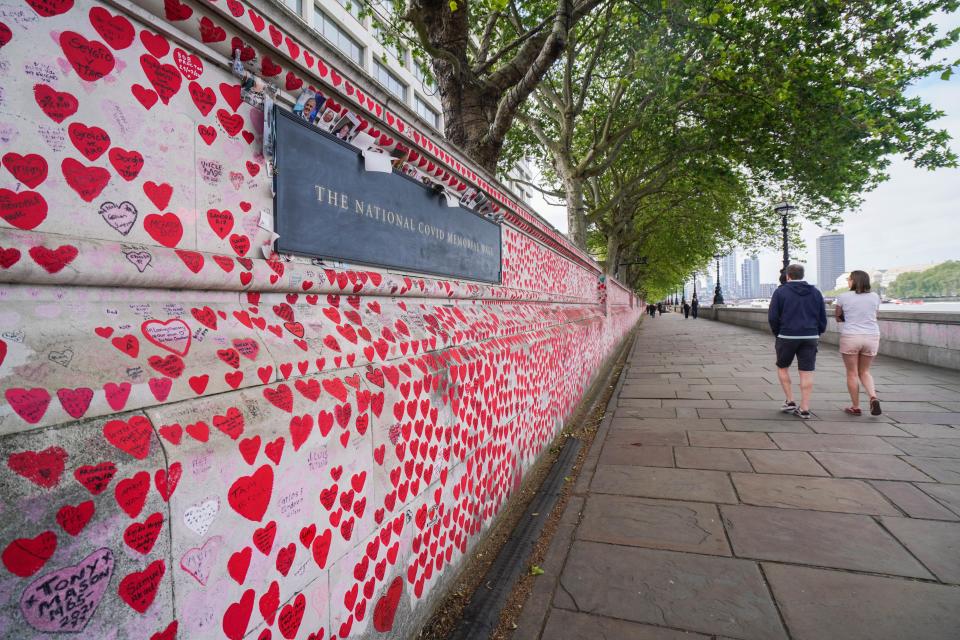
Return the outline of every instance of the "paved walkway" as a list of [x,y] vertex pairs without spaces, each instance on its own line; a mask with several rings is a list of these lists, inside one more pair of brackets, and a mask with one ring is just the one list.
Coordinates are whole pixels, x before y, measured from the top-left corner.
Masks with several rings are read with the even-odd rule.
[[749,329],[669,314],[655,319],[645,318],[611,409],[600,430],[522,616],[513,639],[580,640],[742,639],[747,640],[923,640],[960,638],[960,373],[880,357],[874,370],[884,415],[848,417],[842,362],[833,346],[825,344],[819,355],[811,421],[778,413],[783,398],[774,369],[771,337]]

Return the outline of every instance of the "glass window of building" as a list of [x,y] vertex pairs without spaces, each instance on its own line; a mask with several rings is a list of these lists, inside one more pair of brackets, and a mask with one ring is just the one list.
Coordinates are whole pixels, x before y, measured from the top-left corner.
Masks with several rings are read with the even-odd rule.
[[355,18],[359,21],[361,20],[360,13],[360,6],[358,0],[336,0],[343,8]]
[[322,36],[343,53],[358,64],[363,65],[363,47],[316,5],[314,7],[314,29],[319,32]]
[[390,54],[398,61],[401,66],[406,66],[406,48],[389,42],[385,36],[386,33],[381,25],[374,23],[372,30],[375,38],[386,50]]
[[439,130],[440,119],[439,118],[439,114],[422,99],[417,95],[415,95],[415,111],[419,116],[435,128]]
[[374,60],[374,65],[373,74],[376,80],[387,89],[387,91],[396,97],[405,102],[407,93],[407,88],[397,76],[392,73],[382,64],[378,61]]
[[283,0],[284,5],[291,10],[295,12],[298,16],[302,15],[303,5],[303,0]]

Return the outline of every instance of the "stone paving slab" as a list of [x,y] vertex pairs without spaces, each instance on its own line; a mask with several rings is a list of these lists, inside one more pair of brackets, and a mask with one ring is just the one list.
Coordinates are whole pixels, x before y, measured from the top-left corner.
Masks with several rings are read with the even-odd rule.
[[698,640],[710,640],[711,636],[636,623],[556,609],[550,615],[543,637],[553,640]]
[[[655,418],[677,418],[677,411],[676,407],[664,407],[660,406],[654,407],[641,407],[629,406],[629,415],[620,415],[615,418],[618,420]],[[657,398],[658,402],[663,401]]]
[[761,507],[739,506],[721,506],[722,518],[733,548],[738,557],[750,558],[931,579],[932,575],[869,516]]
[[839,422],[820,420],[811,420],[807,424],[811,430],[819,434],[849,435],[884,436],[899,436],[908,437],[910,434],[902,430],[901,426],[890,423],[878,422],[855,422],[851,421]]
[[908,458],[911,464],[939,482],[950,484],[960,484],[960,459],[954,458],[924,457],[919,457],[913,456]]
[[770,436],[779,448],[786,450],[795,450],[842,453],[865,453],[895,455],[904,453],[877,436],[845,435],[819,434],[793,434],[775,433]]
[[835,477],[876,479],[881,480],[923,481],[931,481],[929,477],[895,456],[873,454],[812,452],[813,457]]
[[768,563],[763,563],[763,570],[794,640],[956,640],[960,622],[960,588],[908,580]]
[[742,502],[755,505],[847,513],[858,513],[872,515],[900,515],[898,511],[879,493],[865,482],[857,480],[766,474],[748,474],[736,473],[731,476]]
[[692,447],[675,447],[674,452],[677,468],[684,468],[727,471],[735,471],[752,472],[753,468],[740,449]]
[[611,428],[607,437],[606,445],[616,447],[662,445],[675,445],[684,446],[688,445],[687,434],[686,430],[652,429],[615,429]]
[[882,524],[944,583],[960,584],[960,523],[950,522],[935,522],[905,518],[881,518]]
[[890,412],[885,415],[899,422],[908,422],[910,421],[936,424],[960,426],[960,413],[956,412]]
[[807,452],[797,451],[762,450],[744,450],[745,454],[751,463],[755,472],[769,474],[817,476],[829,476],[828,472]]
[[655,500],[609,495],[597,495],[590,500],[583,513],[577,537],[581,539],[614,544],[727,556],[731,554],[716,505],[702,503]]
[[742,419],[723,419],[722,423],[725,428],[730,431],[751,431],[771,433],[775,432],[790,433],[800,433],[807,434],[811,433],[809,423],[791,418],[783,420],[764,420]]
[[960,428],[954,427],[947,425],[934,425],[922,423],[897,423],[897,428],[913,436],[925,438],[960,438]]
[[918,437],[912,438],[905,437],[901,438],[884,438],[885,441],[910,456],[960,458],[960,440],[949,438],[924,438]]
[[600,464],[609,465],[629,465],[653,467],[674,467],[673,447],[661,445],[633,446],[622,446],[615,445],[605,446],[599,460]]
[[716,471],[609,465],[598,465],[590,488],[593,492],[643,497],[733,504],[738,501],[726,473]]
[[654,430],[697,431],[722,431],[726,428],[721,420],[700,420],[696,418],[671,417],[661,418],[644,418],[615,416],[611,422],[611,427],[619,429]]
[[946,506],[960,516],[960,485],[952,485],[923,483],[916,486]]
[[739,448],[764,449],[776,449],[777,447],[766,433],[750,432],[691,432],[688,435],[691,446],[708,447]]
[[906,482],[888,481],[871,481],[872,485],[892,502],[908,516],[914,518],[952,521],[960,519],[960,517],[929,496],[914,485]]
[[[578,541],[572,545],[560,583],[562,591],[555,599],[555,605],[568,609],[643,623],[661,625],[708,634],[723,634],[746,640],[774,640],[787,638],[772,600],[756,563],[744,560],[617,546],[617,553],[611,553],[609,545]],[[595,588],[603,583],[604,589]]]

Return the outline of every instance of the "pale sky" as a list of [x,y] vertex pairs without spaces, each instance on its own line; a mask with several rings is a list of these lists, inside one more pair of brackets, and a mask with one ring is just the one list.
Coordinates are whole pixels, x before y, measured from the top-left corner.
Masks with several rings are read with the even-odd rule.
[[[888,170],[889,180],[867,195],[860,210],[847,213],[837,230],[845,234],[846,268],[869,270],[931,263],[960,258],[960,169],[942,169],[931,171],[915,168],[903,158],[894,158]],[[934,76],[916,84],[911,92],[946,114],[934,125],[951,133],[953,151],[960,154],[960,69],[955,69],[955,75],[947,82]],[[816,284],[816,238],[825,231],[811,223],[804,223],[801,233],[807,247],[801,252],[790,251],[792,260],[807,264],[807,280]],[[562,232],[567,230],[565,208],[547,205],[537,193],[532,203],[535,209]],[[767,251],[760,254],[760,282],[776,282],[779,275],[781,252]],[[960,26],[960,12],[935,20],[942,32]],[[948,58],[960,58],[960,44],[947,51]],[[738,251],[738,263],[744,258],[743,251]]]

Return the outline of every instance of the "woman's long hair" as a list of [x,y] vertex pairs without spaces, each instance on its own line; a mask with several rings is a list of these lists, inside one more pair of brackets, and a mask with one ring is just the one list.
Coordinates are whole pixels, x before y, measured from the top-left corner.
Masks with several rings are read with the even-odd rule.
[[854,291],[859,294],[865,293],[871,291],[870,277],[865,271],[859,270],[855,270],[850,273],[850,278],[852,281],[851,291]]

